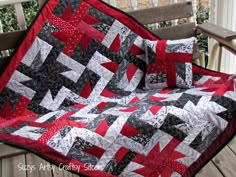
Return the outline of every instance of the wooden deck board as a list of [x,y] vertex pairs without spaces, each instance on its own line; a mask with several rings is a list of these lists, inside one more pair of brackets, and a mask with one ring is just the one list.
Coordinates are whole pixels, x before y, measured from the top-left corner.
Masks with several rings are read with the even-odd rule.
[[8,157],[10,157],[26,153],[27,151],[22,149],[11,147],[13,146],[9,146],[4,144],[0,144],[0,159]]
[[209,176],[216,177],[222,177],[224,176],[220,173],[222,172],[219,172],[215,165],[211,162],[213,161],[211,161],[195,176],[198,177],[205,177]]
[[227,146],[215,156],[212,161],[214,162],[214,163],[226,177],[235,177],[236,175],[236,157],[234,153],[230,150],[228,146]]
[[231,150],[236,154],[236,136],[235,136],[228,145]]
[[52,165],[48,162],[31,153],[27,153],[29,154],[26,154],[26,161],[27,165],[31,166],[32,168],[34,165],[35,169],[30,173],[28,171],[27,175],[29,175],[26,177],[53,177],[52,174],[52,168],[50,168],[54,165]]
[[2,159],[2,171],[1,176],[4,177],[26,177],[26,170],[22,168],[25,167],[25,155],[20,155],[16,156],[8,158]]
[[2,160],[0,158],[0,177],[2,177]]
[[53,172],[53,177],[80,177],[77,175],[64,170],[61,168],[55,167],[55,170]]

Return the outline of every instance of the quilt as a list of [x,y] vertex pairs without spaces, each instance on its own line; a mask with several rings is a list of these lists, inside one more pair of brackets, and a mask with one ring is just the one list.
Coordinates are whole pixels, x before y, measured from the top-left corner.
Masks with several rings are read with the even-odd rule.
[[36,154],[57,165],[65,165],[67,169],[84,176],[108,177],[112,176],[135,177],[165,177],[192,176],[209,160],[235,135],[236,117],[236,95],[234,85],[236,76],[210,71],[193,65],[193,86],[189,89],[148,89],[143,88],[146,69],[143,39],[158,40],[155,36],[133,18],[101,1],[93,0],[49,0],[43,8],[0,79],[0,141],[5,143],[24,148]]

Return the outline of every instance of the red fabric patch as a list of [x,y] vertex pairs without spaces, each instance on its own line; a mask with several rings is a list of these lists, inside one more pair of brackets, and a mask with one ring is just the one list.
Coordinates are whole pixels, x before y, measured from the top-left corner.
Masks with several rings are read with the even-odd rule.
[[102,42],[105,36],[105,34],[92,27],[92,26],[88,24],[83,21],[80,21],[77,27],[77,28],[80,32],[87,33],[85,34],[89,35],[90,38],[93,38],[100,42]]
[[225,84],[218,88],[214,94],[215,95],[221,96],[225,94],[226,92],[230,90],[233,91],[234,91],[233,82],[233,80],[229,80],[231,81],[227,81]]
[[114,52],[118,52],[120,48],[120,44],[121,46],[120,42],[120,38],[119,33],[115,38],[110,47],[110,51],[111,50]]
[[[29,114],[25,114],[25,112],[27,109],[27,107],[30,101],[28,98],[22,96],[17,103],[13,109],[11,107],[10,102],[6,102],[6,103],[2,109],[0,111],[0,116],[8,120],[13,118],[21,116],[27,115]],[[33,115],[36,115],[34,112]]]
[[166,53],[166,60],[169,62],[187,62],[192,63],[192,54],[184,53]]
[[73,14],[72,9],[70,4],[68,4],[68,5],[61,17],[61,19],[66,20],[64,21],[69,21]]
[[51,18],[48,18],[49,23],[50,23],[58,28],[63,32],[64,32],[68,35],[70,36],[73,35],[73,34],[76,29],[76,28],[67,22],[56,16],[52,14],[50,17]]
[[161,106],[153,106],[150,108],[150,112],[151,111],[153,115],[157,115],[155,114],[163,107]]
[[130,49],[129,51],[133,54],[136,55],[140,55],[145,54],[145,51],[134,44],[133,44]]
[[77,29],[73,34],[73,35],[69,37],[66,43],[66,45],[63,50],[63,53],[69,56],[71,56],[73,53],[78,44],[81,40],[84,35],[84,34],[80,32]]
[[81,48],[83,52],[87,52],[86,51],[92,40],[93,39],[88,36],[89,35],[84,34],[80,42]]
[[152,96],[148,99],[154,101],[161,101],[166,99],[168,98],[160,97]]
[[157,42],[156,49],[156,61],[165,62],[166,62],[166,53],[165,48],[166,50],[166,45],[167,41],[165,40],[160,40]]
[[12,110],[11,111],[11,106],[9,101],[7,101],[4,106],[0,111],[0,116],[3,117],[4,117],[4,119],[8,120],[10,118],[10,114]]
[[139,169],[132,171],[146,177],[147,175],[149,177],[150,173],[151,175],[152,169],[144,167]]
[[140,131],[126,124],[125,124],[122,129],[120,133],[125,136],[130,137],[137,135],[141,133]]
[[184,174],[187,169],[188,168],[184,165],[180,163],[169,158],[166,158],[163,162],[164,171],[163,169],[161,174],[165,174],[166,170],[167,169],[171,169],[171,173],[176,172],[182,175]]
[[101,158],[105,151],[105,150],[99,147],[95,146],[88,148],[83,150],[83,151],[92,155],[96,157]]
[[133,98],[129,103],[129,104],[133,104],[139,101],[140,99],[137,97]]
[[118,94],[111,92],[106,89],[104,89],[101,94],[101,96],[108,97],[113,97],[118,96]]
[[71,107],[81,109],[83,108],[87,106],[88,105],[80,104],[76,104]]
[[170,158],[174,160],[175,160],[186,157],[186,155],[177,151],[174,151],[171,156]]
[[129,150],[123,147],[122,147],[116,152],[115,157],[117,164],[118,164],[129,151]]
[[96,24],[101,22],[96,18],[88,14],[87,13],[83,19],[84,22],[91,25]]
[[83,98],[88,98],[90,95],[92,91],[90,83],[90,81],[88,81],[85,85],[83,89],[80,94],[80,96],[85,97]]
[[133,112],[139,108],[136,106],[135,107],[131,107],[126,109],[122,109],[118,111],[125,112]]
[[210,88],[203,89],[200,91],[209,92],[213,92],[217,90],[219,88],[217,87],[214,87]]
[[109,104],[109,102],[101,102],[101,103],[97,105],[98,110],[101,110]]
[[50,34],[52,35],[52,36],[60,40],[61,41],[65,42],[65,44],[68,40],[68,36],[69,37],[65,32],[54,32]]
[[[153,159],[149,161],[148,164],[154,166],[154,164],[157,168],[153,170],[153,173],[151,174],[162,174],[163,170],[164,172],[166,168],[163,168],[167,165],[164,162],[164,160],[168,158],[172,153],[173,151],[174,153],[174,150],[180,143],[177,139],[173,138],[163,150],[159,153],[158,154],[158,149],[156,152],[155,149],[153,153],[152,154],[153,149],[150,153],[149,152],[148,159]],[[158,156],[158,159],[154,158]],[[162,166],[162,168],[159,167]]]
[[77,26],[85,16],[86,15],[88,10],[90,6],[86,3],[84,2],[82,2],[79,6],[76,11],[71,18],[69,22],[74,26]]
[[44,128],[49,128],[52,126],[50,124],[46,123],[30,122],[28,125],[33,127]]
[[168,66],[166,72],[167,70],[167,83],[168,87],[174,88],[175,86],[176,88],[176,63],[172,62],[168,62]]
[[128,81],[130,82],[134,75],[138,69],[132,62],[128,67],[126,72]]
[[46,143],[60,130],[64,127],[70,125],[66,119],[75,113],[73,112],[69,112],[65,114],[53,122],[53,124],[50,129],[43,134],[37,141],[38,141],[44,144],[48,144]]
[[107,63],[102,63],[101,65],[110,71],[114,73],[117,71],[119,65],[114,62],[105,62]]
[[103,120],[99,126],[97,127],[95,131],[96,133],[102,135],[100,136],[105,136],[106,133],[109,128],[108,124],[107,124],[106,120]]
[[5,119],[0,116],[0,123],[2,123],[6,121],[6,119]]
[[168,94],[171,90],[172,92],[172,89],[166,88],[164,89],[163,89],[158,93],[163,94]]

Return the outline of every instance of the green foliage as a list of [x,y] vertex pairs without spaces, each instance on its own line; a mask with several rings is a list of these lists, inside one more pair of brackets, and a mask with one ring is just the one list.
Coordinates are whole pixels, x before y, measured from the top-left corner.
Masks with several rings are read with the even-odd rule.
[[163,28],[172,26],[172,22],[170,21],[164,21],[159,23],[158,24],[158,28]]
[[4,32],[14,31],[14,30],[18,29],[17,24],[16,16],[15,15],[13,6],[3,6],[5,7],[0,7],[0,19],[2,23],[2,27]]
[[26,20],[27,26],[28,27],[29,27],[35,18],[39,9],[38,5],[36,0],[32,1],[23,3],[23,7]]
[[[197,24],[200,24],[208,22],[209,18],[209,8],[204,6],[205,5],[200,2],[202,1],[200,1],[198,6],[196,15],[197,19],[196,17]],[[199,47],[201,51],[207,52],[208,50],[208,37],[200,33],[198,33],[197,36]]]
[[[4,6],[0,7],[0,20],[2,23],[3,31],[6,32],[17,30],[20,28],[17,25],[17,21],[14,9],[15,8],[11,5],[7,5],[9,6]],[[37,1],[36,0],[32,0],[34,1],[26,2],[22,3],[23,9],[25,16],[27,27],[31,24],[37,13],[38,9]]]

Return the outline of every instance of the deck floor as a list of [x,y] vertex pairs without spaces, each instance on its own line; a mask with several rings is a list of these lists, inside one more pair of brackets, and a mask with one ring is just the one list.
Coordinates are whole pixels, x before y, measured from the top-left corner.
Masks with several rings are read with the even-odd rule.
[[[14,148],[4,145],[2,145],[2,149],[0,146],[0,176],[3,177],[78,177],[78,175],[73,174],[55,166],[50,164],[46,161],[31,153],[27,153],[27,151],[22,150]],[[199,177],[236,177],[236,137],[226,146],[195,176]]]

